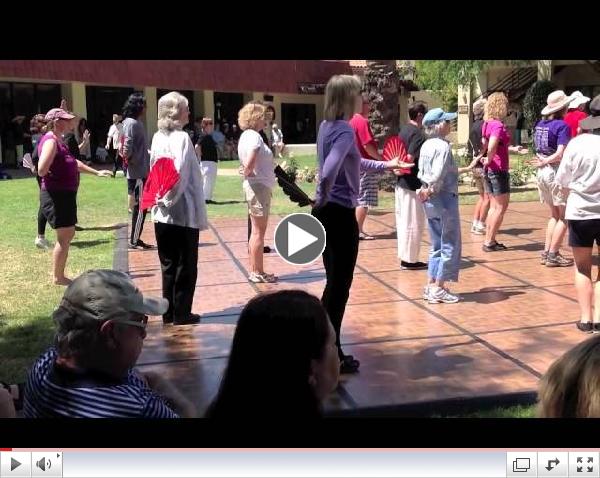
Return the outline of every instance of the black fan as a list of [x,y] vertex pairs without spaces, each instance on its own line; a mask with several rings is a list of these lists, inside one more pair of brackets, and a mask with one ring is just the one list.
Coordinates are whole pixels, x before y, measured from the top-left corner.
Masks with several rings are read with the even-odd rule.
[[303,207],[312,204],[312,199],[298,186],[294,183],[283,169],[278,164],[274,171],[277,177],[278,184],[282,189],[284,193],[289,197],[291,201],[297,203],[301,207]]

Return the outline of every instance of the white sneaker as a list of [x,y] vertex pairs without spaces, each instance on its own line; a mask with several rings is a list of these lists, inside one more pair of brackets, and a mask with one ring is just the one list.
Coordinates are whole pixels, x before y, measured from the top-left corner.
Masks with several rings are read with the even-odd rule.
[[248,277],[248,281],[255,283],[273,283],[277,281],[277,277],[275,275],[271,274],[262,273],[262,274],[251,272]]
[[479,223],[473,223],[472,225],[471,232],[472,234],[481,235],[485,235],[486,229],[485,225],[483,225]]
[[437,290],[431,290],[430,288],[429,296],[428,300],[430,304],[445,303],[449,304],[453,303],[457,303],[460,299],[460,297],[456,295],[451,294],[447,289],[438,287]]
[[425,285],[423,289],[422,299],[425,300],[429,300],[430,288],[430,286],[429,285]]
[[37,237],[34,242],[35,246],[39,248],[40,249],[47,250],[51,248],[52,244],[45,238],[43,238]]

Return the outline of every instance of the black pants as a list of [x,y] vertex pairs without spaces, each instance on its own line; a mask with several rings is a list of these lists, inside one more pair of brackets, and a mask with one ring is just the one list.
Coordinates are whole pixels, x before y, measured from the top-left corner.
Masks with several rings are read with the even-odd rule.
[[135,245],[140,238],[142,233],[147,211],[140,211],[140,207],[144,184],[146,179],[136,179],[133,191],[134,199],[134,206],[132,212],[132,218],[130,242]]
[[124,172],[123,166],[123,162],[122,158],[118,155],[118,150],[111,147],[108,150],[109,157],[113,163],[113,176],[115,176],[117,171],[117,170],[122,169]]
[[166,322],[172,321],[176,322],[187,319],[191,313],[197,277],[199,230],[170,224],[154,223],[159,257],[161,263],[163,296],[169,301],[169,309],[162,319]]
[[326,232],[326,246],[322,256],[326,274],[326,284],[321,301],[329,316],[336,333],[336,342],[339,358],[344,358],[341,348],[340,337],[341,326],[353,279],[354,270],[358,254],[359,238],[359,231],[354,208],[347,208],[333,203],[329,203],[317,210],[313,210],[312,214],[322,222]]
[[[47,220],[42,210],[41,201],[38,209],[37,222],[37,232],[38,236],[44,236],[47,222]],[[41,177],[36,174],[36,181],[37,179],[39,189],[41,190]]]

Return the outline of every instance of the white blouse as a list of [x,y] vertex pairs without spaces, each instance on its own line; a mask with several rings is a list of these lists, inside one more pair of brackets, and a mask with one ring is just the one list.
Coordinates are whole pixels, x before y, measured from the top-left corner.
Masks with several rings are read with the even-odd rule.
[[174,164],[180,176],[179,182],[152,209],[152,221],[203,230],[208,229],[208,224],[203,185],[202,174],[191,139],[187,133],[179,130],[167,133],[160,131],[154,134],[150,154],[150,168],[160,157],[169,157],[174,159]]

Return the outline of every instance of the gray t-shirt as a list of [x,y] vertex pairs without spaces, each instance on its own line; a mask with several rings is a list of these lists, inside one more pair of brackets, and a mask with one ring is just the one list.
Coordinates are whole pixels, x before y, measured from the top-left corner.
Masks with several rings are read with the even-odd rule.
[[144,179],[148,176],[150,157],[148,151],[149,148],[145,129],[143,123],[139,120],[131,118],[126,118],[123,122],[124,148],[124,152],[127,158],[128,163],[127,170],[127,177],[130,179]]

